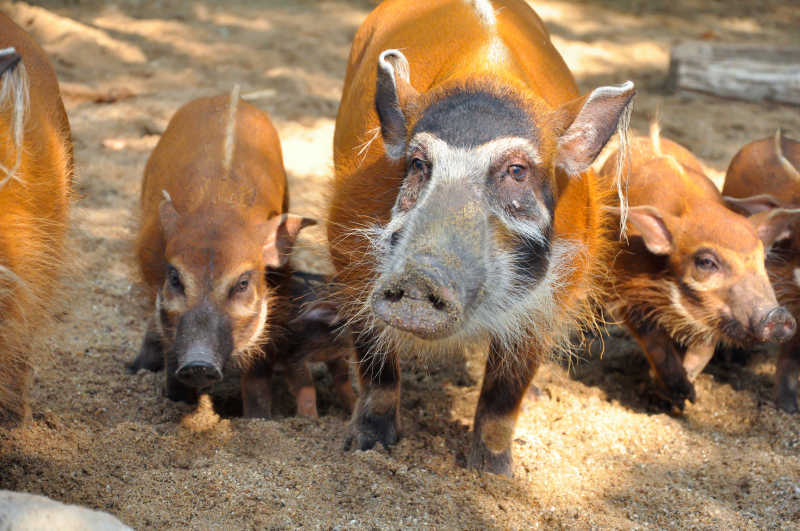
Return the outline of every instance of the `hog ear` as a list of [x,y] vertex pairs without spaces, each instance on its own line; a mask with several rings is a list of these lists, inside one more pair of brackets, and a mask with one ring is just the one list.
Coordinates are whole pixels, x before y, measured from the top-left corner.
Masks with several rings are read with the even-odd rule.
[[162,230],[166,238],[169,239],[174,233],[179,221],[180,216],[174,206],[173,202],[168,197],[159,204],[159,216]]
[[[674,249],[673,237],[668,225],[671,221],[671,216],[665,214],[655,207],[646,206],[641,206],[629,207],[627,213],[627,223],[632,226],[642,238],[648,250],[652,253],[658,255],[669,255]],[[619,213],[619,208],[614,208],[613,210]]]
[[408,61],[401,51],[394,49],[382,51],[378,60],[375,103],[387,156],[392,159],[400,159],[404,156],[407,130],[407,122],[404,110],[411,104],[418,94],[416,90],[410,85],[410,69]]
[[293,328],[302,328],[304,324],[311,323],[321,323],[329,327],[332,327],[343,320],[337,305],[329,301],[315,301],[314,303],[306,307],[299,316],[291,320],[288,324]]
[[800,209],[775,208],[768,210],[762,211],[752,215],[748,219],[755,229],[765,248],[769,248],[775,243],[792,237],[792,224],[800,219]]
[[775,208],[780,206],[779,201],[774,197],[768,194],[761,194],[743,198],[736,198],[728,196],[723,196],[723,200],[728,208],[745,216],[751,216],[758,213]]
[[606,86],[597,88],[587,97],[583,97],[567,103],[555,111],[555,124],[558,137],[555,164],[573,177],[586,170],[591,165],[610,138],[620,126],[621,134],[627,135],[627,120],[631,107],[632,100],[635,95],[634,85],[630,80],[619,86]]
[[286,264],[299,231],[305,227],[314,225],[318,222],[313,219],[291,214],[284,214],[273,217],[262,226],[261,233],[264,239],[263,255],[265,263],[268,267],[279,268]]

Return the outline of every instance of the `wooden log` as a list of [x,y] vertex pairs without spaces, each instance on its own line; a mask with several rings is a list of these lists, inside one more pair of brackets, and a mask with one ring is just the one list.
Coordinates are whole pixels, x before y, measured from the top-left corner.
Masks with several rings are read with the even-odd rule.
[[668,83],[672,89],[706,92],[719,96],[752,101],[772,101],[800,105],[800,48],[747,44],[720,43],[703,41],[687,41],[674,46],[671,52],[670,67]]

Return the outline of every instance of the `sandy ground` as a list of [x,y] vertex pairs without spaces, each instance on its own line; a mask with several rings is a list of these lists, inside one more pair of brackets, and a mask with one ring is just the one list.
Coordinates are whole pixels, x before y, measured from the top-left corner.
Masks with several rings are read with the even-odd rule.
[[[650,389],[645,360],[625,337],[608,336],[604,356],[574,364],[553,360],[535,378],[543,397],[527,402],[514,441],[515,478],[484,477],[463,468],[483,360],[480,352],[420,370],[406,364],[402,405],[403,439],[393,451],[341,452],[347,414],[322,390],[322,417],[318,422],[284,416],[271,421],[223,419],[201,434],[180,421],[191,409],[160,397],[161,375],[126,375],[122,364],[136,354],[149,310],[132,261],[139,183],[146,159],[176,108],[195,97],[227,92],[235,82],[273,117],[281,134],[295,212],[319,215],[330,172],[334,121],[350,40],[373,3],[364,1],[269,1],[193,2],[130,0],[112,4],[95,0],[74,0],[34,5],[0,2],[0,7],[31,32],[49,52],[62,82],[75,140],[78,194],[70,237],[79,260],[68,305],[48,335],[48,347],[40,353],[33,394],[34,423],[0,436],[0,488],[28,491],[109,511],[136,528],[474,528],[800,528],[800,419],[777,411],[771,404],[774,357],[761,353],[742,363],[716,363],[698,378],[698,401],[681,416],[662,414]],[[717,180],[740,145],[781,128],[800,136],[798,108],[724,100],[697,94],[669,94],[664,87],[670,45],[686,37],[800,45],[800,11],[794,1],[736,2],[693,0],[623,1],[541,2],[536,6],[583,89],[633,78],[640,90],[632,125],[641,132],[658,112],[665,135],[685,144],[704,160]],[[320,230],[312,229],[294,258],[301,266],[323,271],[327,268]],[[92,91],[127,97],[110,103],[93,103],[85,94]]]

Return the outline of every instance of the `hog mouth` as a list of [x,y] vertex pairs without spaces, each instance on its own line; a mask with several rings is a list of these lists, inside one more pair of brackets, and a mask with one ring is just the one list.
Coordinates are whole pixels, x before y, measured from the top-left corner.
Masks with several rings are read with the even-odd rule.
[[720,320],[718,328],[724,338],[733,343],[740,346],[745,347],[753,346],[762,342],[751,328],[744,325],[732,317],[723,315]]

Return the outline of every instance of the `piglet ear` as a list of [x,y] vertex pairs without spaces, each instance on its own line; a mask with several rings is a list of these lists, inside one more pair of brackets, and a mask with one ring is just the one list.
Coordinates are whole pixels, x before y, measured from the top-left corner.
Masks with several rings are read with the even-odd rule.
[[[627,223],[636,230],[632,235],[640,235],[649,251],[657,255],[669,255],[674,249],[673,235],[668,225],[673,223],[673,218],[654,207],[646,205],[630,207],[627,210]],[[609,208],[614,212],[619,216],[620,208]]]
[[800,219],[800,209],[774,208],[768,210],[764,210],[748,217],[748,219],[755,229],[765,248],[769,248],[778,241],[788,239],[792,237],[793,224]]
[[619,86],[608,86],[597,88],[587,97],[583,97],[567,103],[555,111],[554,118],[558,138],[555,164],[571,176],[578,175],[590,166],[619,126],[623,135],[627,134],[627,122],[635,92],[633,83],[629,81]]
[[180,216],[169,196],[165,194],[165,199],[159,204],[159,216],[162,230],[167,240],[174,234],[177,227]]
[[378,115],[387,156],[392,159],[400,159],[404,156],[407,130],[407,118],[404,111],[413,100],[417,97],[418,93],[410,84],[410,67],[408,61],[401,51],[394,49],[388,49],[381,53],[378,60],[375,105]]
[[263,255],[265,263],[268,267],[279,268],[286,264],[299,231],[305,227],[314,225],[318,222],[313,219],[287,213],[272,218],[262,225],[260,232],[264,240]]
[[761,194],[743,198],[737,198],[729,196],[723,196],[723,200],[728,208],[746,216],[751,216],[758,213],[775,208],[780,206],[779,200],[768,194]]
[[331,328],[343,320],[343,316],[340,314],[338,306],[330,301],[322,300],[316,301],[306,307],[299,316],[293,319],[288,323],[290,327],[299,329],[308,324],[319,323]]

